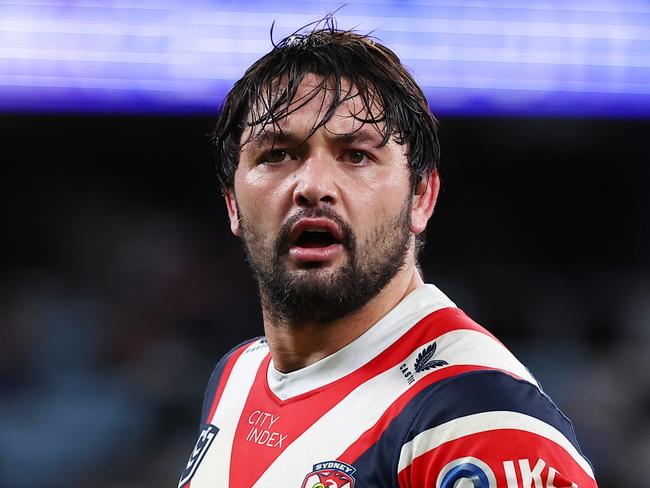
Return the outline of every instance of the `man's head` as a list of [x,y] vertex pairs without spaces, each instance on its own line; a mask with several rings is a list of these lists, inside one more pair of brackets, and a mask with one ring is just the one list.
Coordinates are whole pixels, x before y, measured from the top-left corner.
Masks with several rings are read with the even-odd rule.
[[267,310],[287,323],[328,323],[356,311],[381,291],[414,255],[417,237],[423,232],[434,205],[438,187],[437,164],[439,153],[435,120],[430,113],[423,93],[392,51],[368,38],[348,31],[338,31],[331,25],[307,34],[295,34],[281,41],[271,52],[256,62],[230,91],[214,134],[218,160],[218,173],[226,198],[233,232],[243,238],[249,261],[258,279]]
[[[221,116],[213,133],[217,154],[217,174],[224,190],[232,190],[235,172],[239,162],[239,154],[243,144],[256,131],[249,131],[248,136],[241,140],[247,129],[264,130],[289,115],[288,107],[295,98],[302,79],[309,73],[322,76],[321,85],[328,84],[337,95],[323,109],[320,118],[312,128],[312,134],[333,116],[336,109],[349,95],[343,85],[353,86],[366,111],[373,114],[363,122],[382,126],[383,145],[391,139],[406,146],[414,188],[421,177],[436,171],[440,155],[436,121],[430,111],[424,94],[397,56],[388,48],[376,42],[371,37],[337,29],[331,26],[305,34],[294,34],[280,41],[274,49],[254,63],[234,86],[225,101]],[[375,113],[370,110],[373,106],[380,109]],[[315,91],[308,96],[317,96]]]

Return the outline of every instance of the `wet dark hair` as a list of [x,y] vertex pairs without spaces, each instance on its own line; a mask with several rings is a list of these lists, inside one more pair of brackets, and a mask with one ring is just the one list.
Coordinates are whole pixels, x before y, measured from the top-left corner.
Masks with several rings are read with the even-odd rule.
[[[306,138],[328,122],[341,104],[353,97],[359,97],[363,108],[356,114],[352,114],[357,120],[375,125],[383,134],[382,146],[392,138],[399,144],[407,144],[412,186],[414,191],[421,177],[432,173],[437,167],[440,153],[437,132],[437,123],[430,111],[423,92],[395,54],[368,35],[362,35],[349,30],[339,30],[331,15],[297,31],[274,45],[272,50],[253,64],[233,87],[226,98],[212,138],[216,151],[218,178],[224,190],[232,190],[241,149],[249,140],[241,140],[245,128],[255,126],[263,130],[270,125],[280,131],[276,123],[306,104],[326,88],[334,94],[328,106],[323,106],[322,114]],[[300,83],[307,74],[322,76],[321,85],[299,100],[295,99]]]

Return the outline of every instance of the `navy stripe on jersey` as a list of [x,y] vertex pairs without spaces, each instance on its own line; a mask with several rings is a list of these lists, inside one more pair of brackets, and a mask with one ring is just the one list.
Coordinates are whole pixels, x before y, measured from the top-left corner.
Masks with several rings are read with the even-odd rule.
[[358,481],[360,486],[387,487],[398,487],[397,470],[401,447],[422,432],[457,418],[479,413],[493,411],[514,411],[534,417],[556,428],[581,452],[570,421],[564,416],[551,400],[534,385],[499,371],[474,371],[449,378],[430,385],[414,397],[391,423],[377,442],[352,463],[356,467],[359,474],[364,473],[364,479]]
[[213,400],[220,382],[227,363],[235,351],[246,344],[251,344],[262,339],[259,337],[252,340],[248,340],[239,344],[226,353],[217,364],[212,373],[205,391],[202,407],[201,418],[201,427],[208,423],[207,417],[209,415]]

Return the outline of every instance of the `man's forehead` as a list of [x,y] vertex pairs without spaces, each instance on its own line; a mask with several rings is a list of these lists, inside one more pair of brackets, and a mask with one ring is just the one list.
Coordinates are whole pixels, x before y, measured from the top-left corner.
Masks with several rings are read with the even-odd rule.
[[[248,146],[252,148],[266,146],[276,144],[286,144],[290,146],[299,146],[306,142],[311,136],[308,131],[303,130],[299,131],[294,131],[289,128],[285,129],[269,127],[257,131],[244,140],[244,146]],[[349,132],[336,132],[328,130],[326,125],[324,128],[327,131],[326,138],[341,144],[363,143],[367,143],[377,147],[381,146],[384,140],[384,135],[375,125],[365,123],[356,130]]]
[[[272,136],[280,138],[284,132],[294,134],[304,132],[305,139],[315,127],[322,128],[330,134],[343,137],[368,139],[377,138],[381,142],[384,138],[383,110],[377,97],[372,93],[361,94],[357,87],[346,79],[341,79],[341,86],[337,88],[334,80],[309,73],[303,78],[290,100],[279,104],[274,102],[285,94],[289,84],[288,80],[280,80],[275,88],[268,90],[266,96],[261,96],[256,105],[252,107],[247,116],[247,128],[242,135],[242,143],[258,142]],[[269,113],[272,106],[273,113]]]

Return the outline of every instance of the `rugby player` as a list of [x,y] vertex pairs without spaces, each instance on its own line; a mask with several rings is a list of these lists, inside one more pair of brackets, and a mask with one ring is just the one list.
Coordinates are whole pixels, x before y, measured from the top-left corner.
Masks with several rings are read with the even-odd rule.
[[464,488],[597,487],[592,468],[581,452],[570,424],[526,368],[487,330],[472,320],[434,285],[425,283],[417,261],[425,230],[434,210],[440,185],[437,123],[420,88],[393,52],[373,38],[337,28],[330,19],[325,26],[288,36],[250,67],[228,94],[214,133],[218,171],[233,234],[241,239],[260,291],[264,336],[235,347],[217,364],[206,391],[199,438],[179,481],[179,487],[206,488],[232,487],[359,488],[371,487]]

